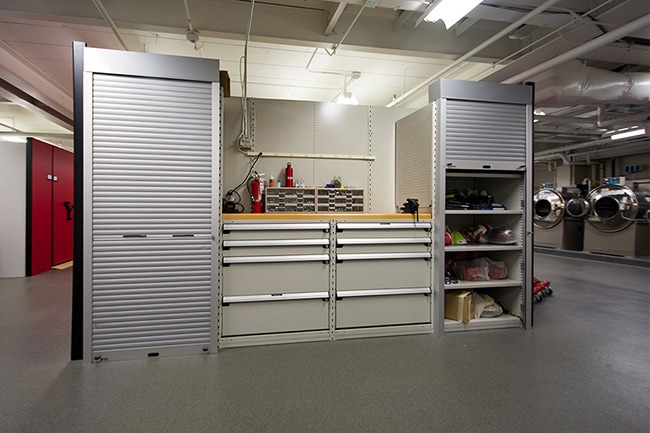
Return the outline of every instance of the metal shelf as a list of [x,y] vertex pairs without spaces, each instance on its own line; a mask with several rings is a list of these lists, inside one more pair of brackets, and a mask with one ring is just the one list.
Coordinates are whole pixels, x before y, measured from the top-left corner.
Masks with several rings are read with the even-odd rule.
[[459,209],[455,210],[445,210],[446,215],[523,215],[523,210],[519,209],[514,210],[510,209],[500,210],[466,210]]
[[525,172],[487,172],[483,172],[475,170],[465,171],[456,171],[453,169],[446,169],[446,176],[456,178],[482,178],[505,179],[520,179],[524,176]]
[[522,251],[522,245],[509,245],[487,244],[467,244],[469,245],[449,246],[445,246],[445,253],[458,252],[484,252],[507,251]]
[[503,314],[502,316],[493,318],[481,318],[472,320],[466,324],[464,323],[448,319],[445,319],[444,324],[444,328],[445,332],[469,331],[506,328],[518,328],[522,327],[522,322],[518,317],[507,314]]
[[462,290],[481,289],[485,289],[507,287],[515,287],[522,286],[522,281],[513,279],[503,279],[501,280],[479,281],[460,281],[457,283],[447,284],[443,285],[445,290]]

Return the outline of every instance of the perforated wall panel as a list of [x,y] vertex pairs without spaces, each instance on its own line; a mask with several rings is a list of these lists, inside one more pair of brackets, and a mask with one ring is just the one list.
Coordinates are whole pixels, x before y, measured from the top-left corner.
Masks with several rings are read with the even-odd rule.
[[433,147],[435,130],[434,125],[435,105],[429,105],[396,122],[396,149],[395,184],[396,200],[395,204],[398,208],[409,198],[418,198],[422,211],[430,211],[432,206],[434,156]]

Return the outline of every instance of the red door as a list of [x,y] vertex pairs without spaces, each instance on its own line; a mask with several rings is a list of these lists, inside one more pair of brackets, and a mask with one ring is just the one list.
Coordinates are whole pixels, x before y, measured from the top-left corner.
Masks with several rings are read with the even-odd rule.
[[73,187],[74,159],[72,153],[33,138],[28,138],[27,170],[28,174],[27,205],[27,275],[31,276],[50,270],[53,266],[73,259],[73,212],[68,213],[67,207],[73,204]]
[[52,237],[53,241],[52,266],[72,260],[73,256],[73,220],[74,214],[73,209],[74,177],[74,157],[72,153],[56,147],[52,147],[53,151],[53,178],[52,220],[53,230]]
[[31,184],[31,188],[28,187],[28,240],[27,275],[35,275],[50,270],[52,265],[52,146],[48,144],[35,139],[28,139],[28,180]]

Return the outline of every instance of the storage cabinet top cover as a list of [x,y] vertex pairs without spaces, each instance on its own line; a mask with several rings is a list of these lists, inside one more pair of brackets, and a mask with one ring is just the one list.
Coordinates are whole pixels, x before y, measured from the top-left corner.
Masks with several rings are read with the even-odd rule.
[[434,104],[438,121],[437,142],[444,144],[445,167],[455,169],[521,170],[526,168],[527,151],[532,148],[532,117],[533,87],[529,86],[441,79],[429,86],[429,101]]

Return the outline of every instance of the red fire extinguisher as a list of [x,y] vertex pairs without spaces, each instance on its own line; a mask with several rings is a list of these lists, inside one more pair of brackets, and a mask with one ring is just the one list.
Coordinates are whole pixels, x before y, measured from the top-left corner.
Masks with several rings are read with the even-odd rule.
[[262,213],[262,199],[264,191],[264,179],[256,174],[254,178],[252,178],[250,185],[251,197],[252,213]]
[[285,187],[293,187],[293,169],[290,162],[288,162],[285,171]]

